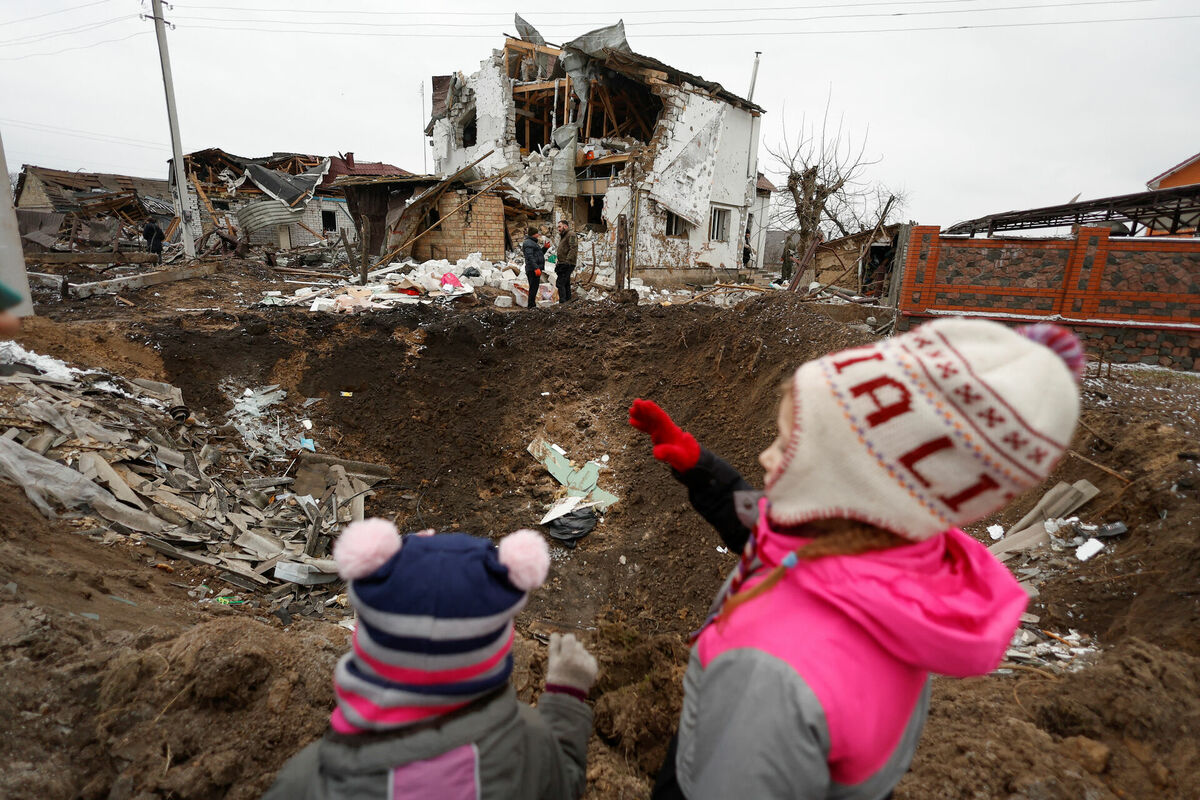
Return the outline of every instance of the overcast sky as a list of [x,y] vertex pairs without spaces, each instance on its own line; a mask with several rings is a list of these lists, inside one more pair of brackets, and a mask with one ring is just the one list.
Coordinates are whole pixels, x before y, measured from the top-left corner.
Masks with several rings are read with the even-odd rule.
[[[700,0],[686,5],[674,0],[614,0],[614,9],[537,0],[500,12],[496,2],[417,3],[382,0],[243,0],[180,0],[165,15],[177,25],[168,35],[185,152],[214,146],[248,157],[283,150],[328,155],[352,150],[360,160],[381,160],[421,172],[426,147],[420,89],[434,73],[473,72],[513,28],[512,11],[518,11],[555,44],[623,18],[632,48],[746,95],[755,50],[764,51],[754,100],[765,108],[764,145],[822,113],[826,99],[856,137],[868,133],[867,154],[882,158],[870,176],[908,192],[907,218],[940,226],[989,213],[1139,191],[1149,179],[1200,150],[1200,0],[911,0],[869,3],[864,0]],[[151,4],[125,0],[0,0],[0,126],[11,171],[22,164],[165,177],[170,144],[153,24],[138,18]],[[1082,24],[1087,21],[1150,17],[1184,18]],[[771,167],[764,148],[759,169]]]

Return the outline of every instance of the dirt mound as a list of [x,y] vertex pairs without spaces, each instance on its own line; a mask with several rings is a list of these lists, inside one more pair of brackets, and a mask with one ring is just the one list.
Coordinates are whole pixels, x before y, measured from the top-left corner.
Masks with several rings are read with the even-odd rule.
[[[235,618],[201,624],[176,637],[151,628],[138,634],[116,633],[97,638],[81,624],[40,609],[6,605],[3,677],[3,736],[10,750],[11,771],[4,781],[5,797],[88,798],[176,797],[181,798],[258,798],[281,765],[304,743],[324,732],[332,706],[331,669],[346,644],[338,628],[280,631],[249,619]],[[24,635],[11,636],[15,627]]]
[[983,798],[1026,798],[1041,800],[1156,798],[1183,800],[1200,796],[1200,750],[1195,733],[1200,727],[1200,659],[1133,640],[1104,654],[1100,662],[1086,670],[1057,678],[1039,675],[1011,680],[936,681],[932,711],[913,768],[897,790],[897,800],[937,797],[949,800]]

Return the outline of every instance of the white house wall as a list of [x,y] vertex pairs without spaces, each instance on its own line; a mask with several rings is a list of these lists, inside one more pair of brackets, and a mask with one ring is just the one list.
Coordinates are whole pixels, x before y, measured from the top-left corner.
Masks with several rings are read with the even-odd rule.
[[[512,95],[512,81],[503,74],[502,54],[498,52],[481,63],[480,70],[466,78],[466,88],[460,92],[447,116],[435,122],[432,135],[435,172],[446,175],[451,174],[465,167],[490,150],[496,151],[479,165],[480,174],[494,174],[519,159],[519,149],[512,139],[512,126],[515,122],[515,105]],[[477,144],[465,148],[461,146],[461,136],[458,127],[464,116],[473,109],[476,114]]]

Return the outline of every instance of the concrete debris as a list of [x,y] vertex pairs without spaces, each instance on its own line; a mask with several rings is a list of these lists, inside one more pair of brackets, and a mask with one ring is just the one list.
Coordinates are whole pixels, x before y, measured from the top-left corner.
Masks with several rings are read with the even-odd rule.
[[1053,672],[1074,672],[1088,664],[1099,651],[1098,643],[1092,638],[1073,629],[1063,636],[1048,630],[1039,629],[1034,625],[1024,624],[1018,628],[1005,654],[1005,662],[996,670],[996,674],[1012,674],[1014,665],[1034,667]]
[[1087,480],[1081,480],[1072,485],[1062,481],[1046,493],[1036,506],[1011,528],[1004,538],[988,548],[1000,561],[1006,561],[1019,552],[1047,543],[1051,532],[1043,524],[1048,520],[1062,517],[1078,509],[1099,495],[1099,490]]
[[219,579],[245,592],[270,591],[269,612],[281,609],[290,615],[321,615],[338,576],[329,555],[333,539],[348,522],[364,518],[364,504],[374,485],[391,476],[386,467],[298,450],[308,413],[287,403],[287,392],[278,386],[224,386],[233,406],[227,420],[215,424],[192,417],[178,388],[167,384],[69,368],[59,360],[27,352],[8,342],[0,347],[0,412],[13,426],[0,439],[0,476],[21,487],[33,504],[49,518],[63,507],[96,517],[90,534],[109,543],[123,537],[170,559],[219,569]]

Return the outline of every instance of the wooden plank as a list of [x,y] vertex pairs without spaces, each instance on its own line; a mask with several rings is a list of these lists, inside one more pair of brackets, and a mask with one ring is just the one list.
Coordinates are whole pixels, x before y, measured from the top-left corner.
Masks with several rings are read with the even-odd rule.
[[157,254],[141,252],[72,252],[70,253],[29,253],[25,254],[26,263],[67,265],[86,264],[132,264],[157,263],[159,259]]
[[169,282],[207,276],[216,272],[219,265],[210,264],[195,268],[184,268],[158,271],[140,275],[83,284],[69,284],[70,293],[77,298],[84,298],[101,294],[114,293],[127,289],[138,289]]
[[535,44],[521,40],[508,38],[506,41],[506,49],[512,49],[523,50],[536,53],[542,53],[558,57],[562,53],[559,48]]
[[323,235],[318,233],[301,222],[296,222],[297,225],[314,236],[315,236],[324,242],[328,239]]
[[604,125],[604,136],[608,135],[608,120],[610,120],[614,130],[619,132],[618,121],[615,113],[606,87],[599,85],[602,92],[601,97],[606,113],[606,121]]
[[546,81],[523,84],[518,84],[513,87],[514,94],[525,93],[544,90],[552,90],[555,85],[555,81]]

